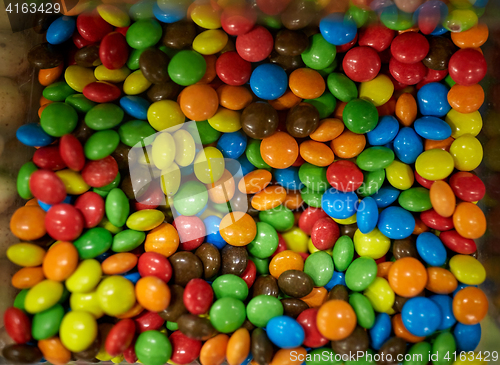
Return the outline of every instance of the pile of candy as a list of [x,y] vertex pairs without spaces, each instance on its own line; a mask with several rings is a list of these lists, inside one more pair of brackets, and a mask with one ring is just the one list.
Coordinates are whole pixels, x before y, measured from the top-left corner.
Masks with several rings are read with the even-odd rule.
[[187,364],[198,359],[202,365],[239,364],[365,364],[444,365],[463,362],[460,351],[474,351],[481,337],[480,323],[488,311],[487,297],[478,286],[487,276],[476,256],[476,240],[486,232],[486,219],[476,204],[485,194],[484,183],[472,172],[482,161],[482,145],[476,138],[483,125],[479,111],[485,96],[479,83],[486,74],[486,63],[480,47],[488,38],[488,27],[478,22],[486,1],[412,1],[353,0],[350,5],[334,0],[212,0],[188,1],[148,0],[135,3],[81,2],[63,17],[40,16],[36,28],[48,41],[33,48],[27,56],[44,88],[39,111],[40,123],[25,124],[16,131],[20,142],[36,148],[33,158],[20,169],[16,188],[27,203],[16,211],[10,221],[12,233],[22,241],[9,247],[7,257],[22,268],[12,277],[12,285],[21,290],[3,318],[12,343],[3,348],[3,356],[13,363],[34,363],[44,359],[56,365],[74,360],[142,363],[146,365]]

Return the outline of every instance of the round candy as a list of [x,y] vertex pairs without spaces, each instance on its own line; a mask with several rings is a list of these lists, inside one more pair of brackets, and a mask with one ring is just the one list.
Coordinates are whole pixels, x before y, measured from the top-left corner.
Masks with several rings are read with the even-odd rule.
[[329,340],[336,341],[347,338],[355,329],[357,320],[356,315],[352,307],[347,302],[340,300],[329,300],[320,306],[317,317],[317,327],[320,333]]
[[388,207],[383,210],[380,214],[378,222],[378,228],[381,232],[383,234],[389,238],[394,239],[402,239],[410,236],[415,228],[415,220],[411,214],[411,213],[406,210],[399,207]]
[[[427,116],[443,117],[450,111],[451,107],[448,101],[448,88],[444,85],[440,83],[436,82],[432,82],[425,85],[418,91],[417,96],[417,101],[420,113]],[[444,139],[448,137],[442,138]]]
[[172,345],[166,335],[158,331],[151,330],[143,332],[139,335],[135,343],[134,348],[138,359],[145,364],[158,365],[166,363],[172,357]]
[[426,57],[428,53],[430,48],[429,43],[425,37],[421,34],[416,32],[407,32],[402,34],[401,34],[394,38],[391,44],[391,53],[394,58],[401,62],[410,64],[415,63],[421,61]]
[[64,347],[73,352],[78,352],[87,349],[92,343],[98,334],[98,330],[96,321],[93,316],[89,313],[81,311],[71,311],[65,315],[61,323],[60,331],[60,337]]
[[442,315],[438,305],[434,303],[431,299],[423,297],[416,297],[408,300],[404,305],[402,311],[402,318],[405,328],[412,334],[416,336],[427,336],[435,332],[441,323]]
[[105,313],[112,316],[116,316],[127,312],[134,305],[136,297],[135,298],[134,287],[132,283],[126,279],[120,276],[110,276],[103,280],[99,285],[97,289],[97,293],[100,305]]
[[269,100],[274,100],[280,97],[285,93],[288,83],[287,76],[284,70],[280,66],[272,64],[262,64],[255,68],[252,73],[250,79],[250,86],[255,95],[262,99]]
[[215,329],[223,333],[229,333],[234,331],[242,325],[245,319],[245,306],[240,300],[228,297],[219,299],[215,302],[213,304],[210,310],[210,320]]
[[206,71],[207,65],[205,59],[198,52],[187,50],[182,50],[175,54],[168,65],[168,74],[173,81],[178,84],[184,86],[192,85],[201,80]]
[[343,113],[343,119],[346,126],[352,132],[359,134],[363,134],[372,131],[376,126],[378,122],[378,115],[376,107],[369,101],[361,99],[352,99],[345,107]]
[[322,196],[321,205],[322,209],[332,218],[341,219],[349,218],[355,214],[355,206],[357,202],[357,195],[353,192],[341,192],[335,189],[331,188],[326,191]]
[[488,302],[486,296],[482,290],[472,286],[468,286],[458,291],[453,298],[453,313],[458,322],[468,325],[474,325],[479,323],[485,316],[488,310]]
[[379,55],[372,47],[360,46],[353,48],[347,52],[343,60],[343,69],[346,75],[352,80],[356,82],[366,82],[375,78],[379,72],[381,67],[381,63]]
[[450,153],[439,149],[433,149],[424,152],[420,154],[416,161],[415,166],[416,171],[424,178],[430,180],[440,180],[445,178],[450,175],[453,170],[454,166],[454,160]]
[[353,239],[356,252],[361,256],[366,256],[370,257],[374,259],[378,259],[385,255],[388,251],[390,246],[390,239],[385,235],[377,228],[376,228],[367,234],[364,234],[358,229],[355,231]]
[[465,49],[461,49],[454,53],[449,62],[449,67],[448,67],[450,76],[457,84],[467,86],[475,84],[482,80],[486,74],[487,70],[487,65],[484,57],[481,52],[470,48]]
[[[330,43],[320,34],[315,34],[310,37],[308,41],[309,45],[301,54],[301,58],[305,65],[315,70],[321,70],[329,66],[334,62],[336,54],[336,47]],[[275,43],[275,48],[279,47],[279,43]],[[295,40],[292,44],[296,45],[298,44]],[[278,37],[276,42],[279,41]],[[288,56],[292,56],[291,54]]]
[[260,62],[270,55],[273,48],[273,38],[270,32],[265,28],[261,26],[256,26],[247,33],[238,35],[236,39],[236,49],[239,55],[245,60],[249,62]]
[[294,348],[301,345],[303,343],[305,336],[304,330],[300,324],[294,319],[290,317],[286,316],[278,316],[273,318],[268,322],[266,330],[267,334],[269,338],[273,343],[281,348]]
[[357,33],[357,28],[356,23],[352,20],[347,18],[341,13],[333,13],[321,19],[320,24],[320,31],[323,37],[330,43],[337,46],[343,45],[352,41],[355,37]]

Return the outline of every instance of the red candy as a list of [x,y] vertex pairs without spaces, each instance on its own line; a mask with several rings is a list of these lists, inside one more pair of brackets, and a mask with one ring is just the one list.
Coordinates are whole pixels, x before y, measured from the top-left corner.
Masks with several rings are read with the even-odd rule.
[[307,207],[301,215],[299,219],[298,225],[300,229],[306,233],[307,235],[311,235],[314,224],[321,218],[328,217],[327,213],[322,210],[321,208]]
[[412,64],[421,61],[425,58],[428,53],[430,48],[429,43],[426,38],[422,35],[418,33],[412,32],[407,32],[397,36],[392,42],[391,47],[391,52],[393,57],[397,60],[402,63],[408,64]]
[[421,62],[418,62],[410,64],[406,64],[399,61],[393,57],[389,63],[389,69],[393,77],[399,82],[408,85],[413,85],[417,84],[424,79],[428,72],[428,68]]
[[85,157],[83,148],[79,140],[73,135],[68,134],[61,137],[59,143],[59,151],[62,159],[71,170],[78,171],[82,170],[85,165]]
[[361,46],[369,46],[375,49],[376,51],[381,52],[389,48],[396,32],[382,25],[372,25],[360,31],[358,44]]
[[192,339],[183,334],[179,331],[175,331],[170,335],[169,339],[172,345],[172,356],[170,360],[176,364],[182,365],[183,364],[188,364],[195,360],[199,355],[202,346],[202,342],[198,340]]
[[97,42],[103,38],[107,34],[113,31],[113,26],[105,21],[98,13],[96,9],[91,12],[85,12],[78,15],[76,22],[77,29],[81,36],[86,40],[92,42]]
[[93,82],[87,85],[83,88],[83,95],[88,99],[95,102],[100,103],[105,103],[113,101],[118,99],[121,95],[121,90],[115,85],[107,82],[101,81],[96,81],[98,82]]
[[216,72],[218,76],[223,82],[227,84],[236,86],[243,85],[249,81],[251,73],[251,66],[250,62],[245,61],[237,52],[225,52],[217,59],[216,64]]
[[291,0],[256,0],[256,3],[260,10],[264,13],[268,15],[277,15],[279,14],[286,9],[289,4]]
[[185,288],[183,295],[183,301],[186,308],[189,312],[195,315],[206,314],[210,308],[212,304],[213,298],[213,291],[210,285],[204,280],[199,278],[196,278],[189,281]]
[[358,34],[356,34],[355,38],[350,42],[342,45],[340,46],[336,46],[336,52],[339,53],[344,53],[351,49],[351,48],[355,46],[358,40]]
[[329,166],[326,172],[326,176],[328,181],[332,187],[340,191],[345,192],[352,192],[358,189],[362,185],[364,177],[362,171],[358,168],[356,164],[350,161],[345,160],[341,160],[335,162]]
[[227,34],[235,36],[244,34],[252,29],[257,19],[257,15],[253,9],[246,7],[233,6],[229,6],[224,9],[221,15],[221,24],[223,29]]
[[94,42],[86,40],[86,39],[82,37],[80,33],[76,32],[74,32],[72,38],[73,42],[78,49],[80,49],[86,46],[93,44]]
[[74,204],[75,208],[79,210],[83,216],[84,220],[84,228],[91,228],[97,226],[100,222],[104,216],[105,211],[104,202],[103,198],[95,192],[89,192],[91,191],[85,193],[77,198]]
[[138,271],[141,277],[154,276],[158,278],[167,283],[172,276],[172,268],[170,263],[166,257],[158,253],[154,252],[147,252],[142,254],[139,258],[138,263]]
[[123,352],[124,359],[129,363],[132,364],[136,363],[138,359],[136,354],[135,351],[135,344],[133,341],[130,346]]
[[37,170],[30,175],[29,186],[34,197],[43,202],[50,205],[61,203],[66,197],[66,189],[64,184],[60,178],[52,171],[46,170]]
[[462,237],[456,230],[449,230],[441,233],[439,237],[445,246],[449,249],[457,253],[462,254],[469,255],[473,253],[478,249],[474,241],[474,240]]
[[467,86],[475,84],[481,81],[485,77],[487,70],[487,64],[483,55],[479,51],[468,48],[466,49],[461,49],[454,53],[450,59],[448,68],[451,78],[458,84]]
[[60,170],[66,167],[66,164],[62,158],[60,154],[58,146],[46,146],[40,148],[36,150],[33,156],[33,163],[38,167],[42,169],[52,170],[55,171]]
[[118,166],[115,159],[110,156],[108,156],[103,159],[92,161],[88,161],[83,170],[81,175],[84,181],[89,185],[97,188],[102,187],[111,183],[116,177],[118,173]]
[[14,341],[19,344],[25,344],[31,340],[31,325],[30,321],[28,317],[23,311],[19,309],[14,307],[10,307],[5,311],[3,319],[4,319],[4,325],[7,333],[10,337]]
[[134,338],[136,327],[135,322],[130,319],[123,319],[116,324],[109,332],[105,342],[105,348],[106,352],[112,356],[117,356],[121,354],[131,345]]
[[415,171],[414,173],[415,179],[420,185],[428,189],[430,189],[430,188],[434,182],[435,181],[425,179],[419,174]]
[[251,62],[260,62],[268,57],[273,49],[273,44],[274,42],[273,37],[267,29],[261,26],[257,26],[244,35],[238,35],[236,42],[236,49],[239,55],[245,60]]
[[364,82],[369,81],[376,77],[380,70],[381,66],[381,62],[380,57],[376,51],[370,47],[363,46],[359,47],[355,47],[348,51],[345,56],[343,62],[343,69],[346,75],[352,80],[356,82]]
[[161,328],[166,321],[161,317],[160,317],[158,313],[154,312],[147,311],[143,311],[140,315],[136,316],[134,320],[136,324],[138,332],[140,333],[151,330],[157,330]]
[[436,82],[438,82],[444,79],[448,74],[448,69],[439,71],[438,70],[428,69],[428,73],[427,74],[417,85],[417,89],[419,89],[423,86],[429,83]]
[[420,218],[427,227],[441,231],[447,231],[453,228],[454,226],[452,217],[448,217],[448,218],[440,216],[433,208],[429,210],[421,213]]
[[[256,267],[253,261],[252,260],[248,260],[246,269],[245,269],[241,275],[241,277],[245,282],[249,288],[252,286],[255,281],[257,272]],[[285,245],[286,247],[286,245],[285,241],[281,238],[281,239]],[[287,248],[285,247],[282,249],[284,250]]]
[[325,217],[316,221],[312,228],[311,237],[312,242],[315,247],[320,250],[326,250],[332,248],[340,235],[340,231],[337,223],[329,217]]
[[80,211],[70,204],[58,204],[52,206],[47,213],[45,217],[45,226],[49,235],[53,238],[60,241],[72,241],[79,237],[84,227],[84,220]]
[[124,35],[118,32],[113,32],[106,35],[102,40],[100,44],[99,51],[99,56],[102,63],[107,69],[119,69],[123,67],[126,63],[128,59],[128,45]]
[[278,246],[274,253],[273,253],[271,257],[273,257],[277,255],[279,253],[286,250],[287,249],[286,244],[286,242],[281,235],[281,234],[278,233]]
[[314,348],[321,347],[327,344],[330,341],[320,333],[317,327],[316,321],[317,317],[318,309],[316,308],[309,308],[300,313],[300,314],[297,318],[297,322],[301,325],[303,329],[305,334],[305,338],[303,344],[304,346]]
[[180,240],[179,249],[186,251],[191,251],[199,247],[204,241],[205,236],[206,232],[204,223],[199,217],[195,216],[180,216],[174,219],[173,225],[177,229],[179,236]]
[[144,193],[140,195],[140,201],[135,201],[134,206],[136,210],[151,209],[155,209],[161,204],[165,202],[165,196],[161,189],[160,185],[158,184],[151,183],[148,188]]
[[450,177],[449,183],[453,191],[457,198],[464,201],[473,202],[481,200],[484,196],[486,191],[485,186],[481,179],[475,175],[469,172],[458,172]]

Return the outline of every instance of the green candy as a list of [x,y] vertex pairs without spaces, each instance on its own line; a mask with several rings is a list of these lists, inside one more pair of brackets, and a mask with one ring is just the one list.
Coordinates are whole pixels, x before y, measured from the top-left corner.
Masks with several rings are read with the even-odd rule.
[[372,171],[368,172],[364,172],[364,179],[363,183],[358,190],[359,194],[364,197],[370,196],[374,194],[381,188],[383,183],[385,180],[385,168],[380,170]]
[[28,200],[33,198],[29,185],[29,180],[32,173],[38,170],[35,164],[31,160],[22,165],[19,171],[17,178],[17,190],[19,195],[24,199]]
[[141,19],[132,24],[129,28],[126,34],[126,40],[129,46],[135,49],[145,49],[154,46],[161,39],[162,33],[162,28],[158,21],[154,19]]
[[75,110],[70,105],[60,102],[55,102],[46,106],[41,115],[40,122],[42,129],[51,136],[58,137],[71,133],[76,127],[78,120],[78,116]]
[[172,322],[168,321],[166,323],[166,328],[170,331],[174,331],[178,330],[178,324],[176,322]]
[[149,123],[139,120],[132,120],[125,123],[121,124],[118,130],[120,141],[127,146],[132,147],[140,143],[144,140],[145,145],[149,145],[152,141],[148,137],[153,136],[156,132]]
[[332,349],[328,348],[317,348],[312,350],[306,355],[305,364],[308,365],[321,365],[325,364],[332,365],[341,365],[342,363],[340,356],[335,353]]
[[134,348],[138,359],[145,365],[163,365],[171,358],[172,352],[172,346],[168,337],[159,331],[152,330],[150,331],[146,331],[140,334],[137,339]]
[[343,113],[343,120],[346,127],[351,131],[358,134],[364,134],[374,129],[378,122],[378,112],[375,106],[369,101],[361,99],[353,99],[346,104]]
[[390,149],[386,147],[380,146],[376,146],[374,147],[370,147],[366,149],[357,156],[356,163],[359,168],[365,171],[374,171],[378,170],[383,169],[391,165],[394,160],[395,156],[394,152]]
[[139,61],[141,54],[146,50],[144,49],[135,49],[130,52],[130,54],[126,64],[128,68],[132,71],[138,70],[140,67]]
[[366,329],[372,328],[375,322],[375,313],[373,308],[369,300],[363,294],[359,293],[352,293],[349,298],[349,303],[353,308],[356,314],[357,321],[360,326]]
[[250,139],[247,145],[247,147],[245,153],[247,158],[249,162],[257,168],[260,169],[271,169],[271,165],[270,167],[263,159],[260,152],[260,148],[261,140],[251,139]]
[[80,259],[91,259],[96,257],[107,251],[111,247],[112,241],[112,236],[110,232],[104,228],[100,227],[96,227],[88,230],[84,233],[75,241],[74,240],[74,245],[77,250],[79,254]]
[[325,78],[326,77],[330,74],[336,69],[338,65],[338,62],[337,57],[329,66],[323,69],[319,70],[317,70],[320,74],[321,76]]
[[97,190],[104,192],[104,191],[107,192],[111,191],[113,188],[117,188],[120,184],[121,180],[121,175],[119,171],[118,173],[114,180],[110,183],[102,187],[98,188],[94,188],[93,190],[97,192]]
[[301,165],[298,173],[300,181],[308,188],[314,191],[319,192],[323,192],[331,187],[328,181],[326,176],[326,172],[327,168],[323,167],[316,166],[306,162]]
[[22,289],[16,296],[13,305],[14,307],[19,309],[23,311],[25,311],[25,304],[24,306],[26,295],[28,294],[29,290],[30,289]]
[[99,104],[92,108],[85,116],[85,122],[89,128],[96,130],[104,130],[114,128],[122,122],[124,116],[124,112],[118,105],[107,103]]
[[198,122],[189,125],[197,128],[197,132],[194,133],[199,133],[199,136],[203,145],[209,144],[213,143],[217,141],[221,135],[221,132],[220,132],[216,130],[211,126],[207,120],[202,121]]
[[60,102],[64,101],[68,96],[75,94],[75,90],[74,90],[64,81],[60,81],[51,84],[43,89],[42,96],[51,101]]
[[453,87],[456,83],[449,74],[445,77],[445,79],[444,80],[446,84],[447,84],[449,88]]
[[82,94],[72,94],[65,99],[65,103],[73,107],[77,112],[78,113],[86,113],[96,105],[96,103],[88,99]]
[[175,49],[174,49],[164,46],[166,45],[162,45],[157,48],[169,56],[169,58],[171,58],[181,50]]
[[268,210],[262,211],[259,214],[259,219],[261,222],[265,222],[272,226],[275,230],[279,232],[283,232],[288,230],[292,228],[294,224],[294,215],[292,211],[283,205],[280,205],[276,207]]
[[316,287],[320,287],[326,285],[331,279],[333,275],[334,269],[334,264],[332,258],[329,254],[324,251],[317,251],[306,258],[304,265],[304,269],[303,271],[311,277]]
[[54,336],[58,333],[60,325],[65,314],[64,309],[61,304],[56,304],[48,309],[44,311],[38,313],[34,315],[32,322],[32,335],[35,340],[43,340]]
[[260,275],[265,275],[269,274],[269,258],[267,258],[261,259],[250,255],[249,258],[255,264],[257,273]]
[[113,188],[106,197],[105,206],[106,217],[107,217],[110,223],[117,227],[121,227],[124,226],[129,214],[130,210],[130,206],[128,198],[122,190],[118,188]]
[[474,26],[478,23],[478,15],[471,9],[453,9],[448,15],[442,24],[444,28],[450,31],[455,32],[461,32],[466,31]]
[[398,203],[405,209],[412,212],[422,212],[431,209],[432,205],[430,199],[429,190],[423,187],[414,187],[416,188],[411,188],[402,192],[401,193],[398,199]]
[[433,365],[447,365],[451,364],[454,360],[454,356],[451,355],[456,351],[456,344],[455,339],[452,333],[448,332],[442,332],[435,338],[432,347],[432,361]]
[[135,21],[139,20],[146,19],[154,18],[153,7],[155,3],[154,1],[140,1],[136,3],[135,3],[130,7],[129,12],[130,17]]
[[274,227],[269,224],[265,222],[256,223],[257,228],[257,232],[255,237],[247,246],[247,251],[255,257],[263,259],[271,256],[276,250],[278,246],[278,235]]
[[226,274],[218,277],[214,280],[212,284],[212,288],[217,299],[229,297],[243,301],[247,299],[248,293],[248,287],[246,283],[242,278],[232,274]]
[[192,180],[187,182],[182,185],[176,194],[173,199],[175,208],[181,215],[188,216],[192,216],[198,213],[205,207],[208,202],[208,195],[207,188],[201,182]]
[[377,265],[374,259],[369,257],[359,257],[351,263],[347,270],[345,274],[345,278],[346,286],[351,290],[359,292],[364,290],[370,286],[376,278],[377,272]]
[[278,16],[264,15],[260,16],[258,20],[259,24],[263,24],[266,28],[270,28],[280,30],[278,29],[282,28],[282,23],[280,17]]
[[189,86],[201,80],[205,73],[207,67],[206,62],[202,55],[192,50],[182,50],[173,56],[168,66],[168,73],[172,81],[182,86]]
[[84,152],[86,157],[91,160],[99,160],[104,158],[112,154],[118,146],[120,142],[120,136],[116,131],[112,130],[102,130],[104,131],[99,131],[91,135],[87,141],[84,146]]
[[218,331],[224,333],[229,333],[234,331],[240,327],[244,323],[246,316],[245,306],[242,301],[234,298],[226,297],[217,300],[211,306],[209,314],[210,320],[214,328]]
[[312,69],[319,70],[323,69],[329,66],[334,60],[336,56],[336,46],[326,41],[320,33],[318,33],[308,38],[310,43],[308,47],[301,55],[301,57],[305,65]]
[[380,22],[388,28],[396,31],[400,31],[405,30],[411,28],[414,24],[413,17],[413,13],[408,13],[401,11],[394,5],[386,7],[380,15]]
[[258,295],[250,300],[247,306],[247,316],[249,321],[257,327],[266,327],[268,322],[273,318],[279,316],[283,316],[283,305],[279,299],[273,296],[269,295]]
[[321,203],[323,192],[317,192],[313,190],[306,187],[305,187],[301,189],[301,196],[304,202],[309,206],[316,208],[321,208]]
[[404,359],[403,365],[427,365],[431,351],[431,345],[427,342],[420,342],[415,344],[408,350],[407,354],[409,355],[408,360]]
[[332,254],[334,265],[337,271],[344,271],[348,268],[351,263],[354,256],[354,245],[352,239],[348,236],[344,235],[339,238],[336,242],[333,248]]
[[336,99],[329,91],[325,91],[320,97],[313,99],[307,99],[302,102],[308,103],[312,105],[317,109],[319,113],[320,119],[323,119],[329,116],[334,112],[336,105]]
[[346,14],[346,18],[351,18],[356,24],[358,28],[362,27],[364,25],[371,19],[373,20],[376,19],[376,15],[373,11],[365,10],[353,5],[351,5],[347,11]]
[[144,241],[146,237],[145,232],[128,229],[120,232],[116,234],[113,238],[113,242],[111,247],[112,251],[117,252],[126,252],[131,251],[141,245]]
[[327,79],[327,87],[334,97],[344,102],[350,102],[358,97],[358,90],[356,84],[350,79],[342,73],[331,73]]

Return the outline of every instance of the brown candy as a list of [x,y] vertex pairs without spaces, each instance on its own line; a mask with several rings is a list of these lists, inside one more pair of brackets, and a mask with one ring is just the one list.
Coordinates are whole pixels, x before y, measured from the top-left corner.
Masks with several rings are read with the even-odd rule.
[[397,359],[399,354],[405,355],[406,349],[406,342],[404,339],[397,337],[393,337],[385,342],[379,350],[378,353],[380,356],[380,360],[376,362],[379,365],[395,365],[399,363]]
[[282,55],[274,51],[270,54],[269,60],[271,63],[279,65],[285,72],[290,73],[299,68],[305,67],[305,65],[301,57],[302,56],[288,56]]
[[253,291],[252,297],[255,297],[259,295],[268,295],[273,296],[277,298],[279,294],[279,289],[277,281],[274,277],[270,275],[264,276],[259,276],[255,281],[252,287]]
[[209,319],[197,316],[190,314],[184,314],[177,318],[178,329],[185,335],[191,338],[198,340],[204,341],[214,336],[218,333],[212,325]]
[[236,191],[235,195],[230,201],[232,211],[238,211],[242,212],[246,211],[246,213],[255,218],[261,212],[253,208],[251,204],[251,200],[253,195],[243,193]]
[[[400,297],[402,296],[396,295],[395,294],[395,299],[392,309],[397,312],[401,312],[404,305],[410,298]],[[426,296],[425,295],[425,290],[415,296],[418,297]]]
[[142,52],[139,59],[139,63],[142,73],[146,79],[154,84],[161,84],[166,82],[170,80],[168,73],[168,64],[170,60],[168,56],[162,51],[158,49],[153,48],[149,48]]
[[46,42],[35,46],[28,51],[28,60],[31,65],[36,68],[43,69],[53,68],[59,65],[64,62],[64,55],[59,48]]
[[35,346],[28,345],[24,344],[13,344],[5,347],[2,352],[3,357],[7,360],[12,364],[30,364],[39,362],[42,358],[42,354],[40,350]]
[[99,47],[96,45],[89,45],[78,50],[75,54],[75,61],[79,66],[86,67],[94,67],[100,65],[101,63],[99,55]]
[[54,13],[39,12],[35,12],[35,16],[33,20],[33,29],[36,33],[41,34],[45,33],[49,27],[52,22],[58,18],[58,14]]
[[94,357],[99,353],[101,345],[101,337],[98,330],[98,333],[95,339],[90,346],[86,349],[82,351],[76,353],[72,353],[76,360],[90,361],[96,358]]
[[291,30],[296,30],[304,28],[310,24],[314,18],[316,13],[315,8],[315,3],[308,0],[292,0],[291,2],[281,15],[281,19],[283,26]]
[[280,300],[283,306],[284,311],[284,315],[291,317],[295,319],[296,318],[305,310],[309,308],[309,306],[303,301],[299,299],[295,298],[285,298]]
[[359,351],[365,352],[369,347],[369,339],[368,335],[364,329],[357,325],[353,332],[346,338],[341,340],[335,341],[331,341],[331,347],[337,354],[342,355],[347,355],[351,353],[356,353]]
[[241,115],[241,125],[244,132],[250,137],[256,139],[262,139],[271,136],[277,129],[279,122],[278,113],[268,102],[254,102],[247,106],[243,111]]
[[201,278],[203,275],[203,265],[200,259],[195,255],[192,252],[182,251],[176,253],[169,257],[169,260],[172,266],[173,272],[173,282],[179,285],[184,286],[192,279],[197,278]]
[[239,247],[227,245],[222,249],[221,256],[221,263],[222,261],[221,270],[221,274],[233,274],[239,276],[243,273],[247,266],[248,259],[248,255],[247,251],[245,247]]
[[328,295],[328,300],[342,300],[348,302],[349,300],[349,294],[346,287],[344,285],[338,284],[333,287],[330,291]]
[[283,29],[276,34],[274,47],[275,51],[281,55],[286,56],[299,56],[306,50],[309,45],[309,40],[305,33],[301,31],[294,31],[286,29]]
[[286,126],[288,133],[292,136],[296,138],[303,138],[307,137],[316,130],[319,124],[319,113],[316,108],[312,105],[307,103],[300,103],[292,108],[287,115],[286,122]]
[[180,92],[180,86],[171,81],[160,84],[155,84],[150,87],[147,92],[147,96],[150,101],[154,102],[162,100],[175,100]]
[[247,329],[250,333],[257,327],[254,325],[246,318],[244,322],[241,327]]
[[301,298],[306,296],[311,293],[314,287],[314,283],[310,276],[306,273],[302,271],[296,270],[287,270],[280,275],[278,281],[278,285],[282,292],[287,295],[296,298]]
[[210,279],[214,277],[219,272],[221,264],[221,258],[219,250],[213,245],[209,243],[204,243],[200,246],[199,246],[195,252],[195,254],[201,261],[203,265],[204,269],[204,279]]
[[255,362],[259,365],[266,365],[270,364],[273,356],[273,346],[266,333],[262,328],[256,328],[251,335],[251,353]]
[[83,146],[85,143],[95,131],[88,127],[86,123],[82,120],[83,121],[79,121],[75,129],[74,131],[73,129],[72,135],[76,137]]
[[358,228],[356,223],[353,223],[349,225],[339,225],[340,229],[340,234],[341,236],[345,235],[351,237],[349,238],[353,239],[355,233]]
[[127,170],[129,166],[129,162],[128,157],[131,147],[128,146],[120,142],[115,150],[111,155],[116,161],[118,165],[119,170]]
[[416,247],[415,240],[413,236],[404,239],[396,240],[393,243],[392,251],[395,258],[400,259],[406,257],[411,257],[419,259],[419,256]]
[[455,53],[456,48],[452,41],[447,38],[441,36],[437,36],[429,39],[430,50],[426,57],[424,58],[423,63],[428,68],[439,71],[446,70],[448,67],[448,63],[451,57]]
[[181,49],[185,48],[190,47],[193,41],[196,36],[196,28],[194,23],[189,21],[181,21],[173,23],[165,25],[164,28],[163,37],[162,41],[165,46],[176,49]]
[[168,308],[158,313],[164,320],[172,322],[176,322],[181,315],[188,313],[187,309],[184,305],[183,298],[184,288],[179,285],[169,285],[171,296],[170,302]]

